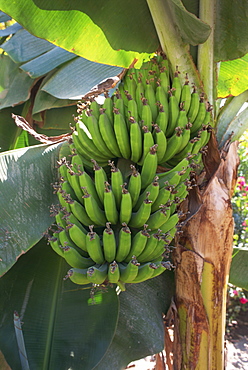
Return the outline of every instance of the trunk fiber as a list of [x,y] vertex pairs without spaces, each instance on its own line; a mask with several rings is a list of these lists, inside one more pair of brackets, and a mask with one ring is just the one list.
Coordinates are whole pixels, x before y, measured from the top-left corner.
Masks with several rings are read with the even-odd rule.
[[238,159],[237,152],[237,143],[228,143],[222,151],[218,151],[215,136],[211,137],[207,154],[204,159],[205,171],[197,176],[197,186],[190,192],[188,200],[183,203],[183,212],[188,211],[186,220],[182,222],[181,232],[177,239],[174,260],[176,267],[176,287],[175,304],[173,304],[174,321],[173,364],[174,370],[191,370],[195,369],[204,370],[224,370],[224,342],[226,311],[226,295],[232,252],[234,223],[232,215],[231,199],[237,178]]

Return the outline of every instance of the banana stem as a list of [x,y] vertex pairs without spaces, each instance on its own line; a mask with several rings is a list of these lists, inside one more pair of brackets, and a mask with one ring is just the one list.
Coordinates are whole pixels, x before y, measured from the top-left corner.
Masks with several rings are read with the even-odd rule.
[[214,103],[217,97],[217,88],[218,64],[214,62],[214,31],[216,11],[215,0],[200,0],[199,9],[199,18],[203,21],[210,25],[212,30],[209,37],[206,42],[198,46],[198,68],[203,84],[205,93],[209,102],[214,106]]
[[185,78],[185,74],[188,73],[188,77],[192,83],[193,81],[198,88],[202,88],[202,83],[199,76],[198,72],[189,51],[189,46],[183,42],[181,37],[174,22],[170,9],[170,3],[166,0],[147,0],[148,5],[155,25],[162,49],[165,53],[171,65],[171,70],[175,73],[177,65],[181,73],[179,76],[184,83]]

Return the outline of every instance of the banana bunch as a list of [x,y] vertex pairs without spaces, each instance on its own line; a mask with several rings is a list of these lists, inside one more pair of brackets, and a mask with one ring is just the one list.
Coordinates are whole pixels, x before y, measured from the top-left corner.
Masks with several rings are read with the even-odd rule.
[[116,92],[111,98],[106,94],[104,104],[100,105],[93,99],[79,112],[69,145],[71,154],[67,158],[63,157],[58,161],[59,173],[59,181],[53,185],[59,204],[51,208],[57,224],[51,225],[48,234],[49,243],[55,252],[65,259],[70,267],[66,277],[78,284],[116,284],[124,291],[126,283],[138,283],[154,277],[173,267],[167,259],[170,251],[170,245],[180,225],[179,205],[187,196],[193,185],[192,175],[205,150],[210,134],[211,106],[205,103],[203,95],[197,93],[195,86],[191,92],[187,76],[183,87],[180,82],[178,69],[171,80],[169,75],[168,61],[161,55],[148,62],[139,70],[130,70]]
[[[197,152],[207,144],[210,136],[211,126],[211,112],[212,108],[209,103],[204,101],[204,94],[199,94],[195,86],[191,89],[187,75],[183,87],[181,84],[178,69],[170,79],[168,61],[164,56],[158,56],[150,61],[144,64],[140,70],[130,69],[124,79],[119,85],[115,94],[110,98],[106,93],[104,104],[100,106],[94,99],[90,102],[76,119],[75,129],[72,135],[75,146],[79,154],[84,157],[85,164],[92,167],[90,160],[94,158],[102,166],[106,166],[109,160],[116,158],[124,158],[142,165],[150,147],[157,145],[157,164],[171,167],[185,157],[185,153]],[[205,134],[201,135],[202,130]]]
[[93,173],[89,173],[85,168],[83,159],[72,147],[71,161],[63,157],[59,162],[60,181],[52,186],[59,199],[59,206],[51,207],[57,223],[51,226],[48,238],[50,244],[54,251],[64,258],[71,267],[67,275],[73,282],[80,284],[93,284],[116,283],[125,291],[125,283],[138,283],[159,275],[165,270],[173,266],[167,261],[163,261],[170,250],[169,246],[177,231],[179,216],[177,212],[177,206],[187,195],[191,184],[188,178],[190,170],[189,161],[186,157],[175,167],[169,171],[157,174],[157,161],[153,164],[157,146],[151,148],[150,155],[147,155],[140,173],[132,163],[129,173],[125,176],[112,160],[108,162],[109,172],[92,159],[93,167]]

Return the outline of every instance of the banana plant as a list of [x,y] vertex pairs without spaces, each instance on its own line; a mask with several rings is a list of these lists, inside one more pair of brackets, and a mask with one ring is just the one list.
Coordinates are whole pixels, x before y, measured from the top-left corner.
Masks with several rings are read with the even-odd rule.
[[[0,289],[5,299],[1,301],[0,350],[13,369],[35,368],[52,369],[63,366],[90,369],[104,369],[123,368],[131,361],[163,350],[165,329],[165,351],[173,351],[174,369],[224,369],[225,298],[232,253],[233,220],[230,202],[237,175],[237,141],[248,126],[247,107],[239,114],[240,109],[247,100],[247,55],[248,47],[246,14],[248,6],[245,1],[217,0],[182,1],[178,0],[156,0],[116,1],[114,9],[112,3],[103,1],[99,3],[74,1],[69,3],[23,0],[15,4],[0,0],[0,9],[15,19],[27,32],[49,42],[50,48],[42,52],[49,52],[55,46],[75,54],[71,64],[79,56],[88,60],[120,68],[139,67],[157,51],[162,49],[168,57],[171,71],[179,70],[181,80],[186,72],[189,78],[203,93],[213,107],[212,122],[214,133],[209,143],[208,156],[204,159],[205,177],[199,177],[197,185],[188,198],[187,208],[188,216],[182,228],[183,233],[175,241],[175,275],[167,272],[154,280],[131,286],[124,292],[117,295],[115,290],[90,292],[90,287],[76,288],[68,280],[63,281],[67,268],[52,252],[41,237],[52,221],[48,207],[56,200],[49,183],[56,181],[56,160],[69,150],[65,144],[41,145],[2,153],[0,157],[1,199],[1,272]],[[162,313],[167,314],[167,322],[174,321],[174,348],[169,342],[167,329],[163,327]],[[42,83],[49,88],[48,93],[54,92],[44,78]],[[28,90],[32,84],[24,73]],[[73,98],[73,94],[59,99]],[[23,71],[31,67],[24,64]],[[5,49],[10,56],[11,49]],[[247,259],[245,250],[241,253]],[[167,357],[168,367],[172,365]],[[248,280],[247,274],[243,279]]]

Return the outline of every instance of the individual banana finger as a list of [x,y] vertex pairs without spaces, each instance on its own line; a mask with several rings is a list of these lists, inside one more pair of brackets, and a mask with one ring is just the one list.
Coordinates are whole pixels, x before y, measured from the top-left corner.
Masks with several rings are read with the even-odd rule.
[[83,285],[90,284],[92,283],[88,280],[87,273],[87,269],[83,269],[71,268],[67,273],[67,274],[64,279],[65,280],[68,278],[70,278],[71,281],[76,284]]
[[125,262],[129,262],[133,255],[134,256],[137,258],[142,253],[146,246],[146,244],[150,236],[149,232],[147,230],[147,226],[145,223],[143,230],[138,231],[132,240],[131,249],[129,253],[125,259]]
[[135,257],[133,257],[127,264],[121,263],[119,263],[120,275],[120,281],[124,283],[130,283],[134,280],[138,273],[138,266],[140,265]]
[[73,247],[67,246],[68,247],[63,247],[63,256],[66,261],[71,267],[75,268],[84,269],[89,267],[93,265],[94,263],[94,261],[90,258],[84,257],[75,249]]
[[99,235],[95,232],[93,230],[93,225],[90,225],[89,227],[90,231],[89,232],[86,236],[86,243],[87,251],[92,260],[96,262],[94,263],[101,264],[105,262],[103,251],[103,248],[102,248]]
[[88,268],[87,273],[88,280],[94,284],[100,285],[104,283],[108,276],[108,264],[106,263],[104,264],[99,266],[95,265],[91,267]]
[[106,217],[107,220],[112,224],[117,224],[119,216],[117,209],[115,196],[111,188],[109,183],[106,180],[105,182],[104,201],[104,209]]
[[147,262],[149,263],[141,264],[138,268],[138,273],[136,277],[132,280],[132,283],[139,283],[144,281],[147,280],[153,276],[154,272],[157,268],[157,266],[155,263]]
[[131,248],[131,231],[129,227],[128,227],[126,223],[124,223],[123,222],[122,227],[119,232],[118,243],[117,251],[115,260],[118,262],[123,262],[129,253]]
[[116,256],[116,241],[114,232],[110,226],[110,224],[108,221],[106,224],[106,227],[103,232],[103,249],[105,260],[110,263],[114,261]]
[[109,264],[108,273],[108,281],[111,283],[117,283],[119,281],[120,277],[120,271],[118,263],[115,261],[113,261],[113,262]]
[[154,144],[150,149],[144,160],[144,162],[141,171],[141,185],[142,189],[143,189],[148,186],[149,183],[151,183],[155,176],[157,168],[158,161],[157,156],[157,144]]

